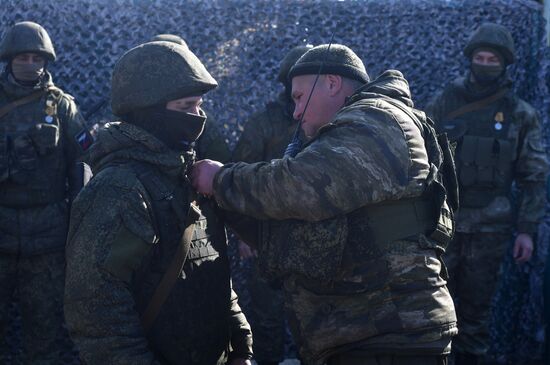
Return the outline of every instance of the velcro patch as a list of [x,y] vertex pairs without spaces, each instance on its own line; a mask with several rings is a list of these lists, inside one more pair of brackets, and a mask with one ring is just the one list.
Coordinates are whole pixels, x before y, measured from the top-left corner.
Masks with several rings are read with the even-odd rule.
[[75,135],[75,139],[78,145],[81,147],[82,151],[87,151],[89,148],[93,143],[93,138],[89,132],[85,129],[82,129],[80,132]]

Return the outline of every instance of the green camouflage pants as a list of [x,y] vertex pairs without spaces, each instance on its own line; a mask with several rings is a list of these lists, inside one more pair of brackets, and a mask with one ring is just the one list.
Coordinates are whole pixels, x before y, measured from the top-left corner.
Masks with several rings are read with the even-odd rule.
[[[64,256],[64,251],[27,257],[19,257],[15,255],[0,254],[0,341],[5,342],[8,323],[8,310],[15,291],[17,288],[19,298],[18,305],[21,313],[23,350],[21,359],[23,364],[63,364],[61,347],[67,344],[67,335],[63,325]],[[0,352],[0,364],[6,364],[8,354]],[[7,347],[3,343],[2,348]]]
[[249,280],[248,287],[251,299],[250,308],[250,317],[254,341],[253,346],[255,360],[260,363],[267,362],[274,362],[278,363],[284,359],[285,325],[284,302],[284,298],[282,290],[273,288],[266,280],[262,278],[259,272],[256,260],[252,266],[252,271]]
[[487,353],[489,346],[488,324],[491,301],[496,287],[500,266],[512,235],[508,233],[456,233],[454,239],[447,250],[444,259],[449,271],[449,288],[454,299],[457,313],[459,333],[453,340],[453,352],[467,353],[477,355],[483,355]]

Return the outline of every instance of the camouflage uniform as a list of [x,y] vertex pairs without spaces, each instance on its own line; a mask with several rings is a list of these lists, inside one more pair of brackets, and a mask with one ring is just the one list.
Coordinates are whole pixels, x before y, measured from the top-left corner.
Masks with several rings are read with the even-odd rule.
[[[276,101],[268,103],[265,110],[253,115],[245,124],[243,132],[233,153],[233,161],[240,161],[250,163],[262,161],[268,161],[282,157],[286,147],[292,138],[297,125],[291,114],[291,103],[283,92]],[[248,281],[248,287],[251,299],[251,318],[254,334],[254,348],[255,358],[259,363],[266,362],[272,362],[277,363],[283,360],[284,356],[285,325],[284,300],[282,291],[262,277],[256,260],[254,260],[250,277]]]
[[[224,167],[214,178],[214,196],[220,207],[265,220],[270,220],[269,230],[262,230],[263,237],[259,249],[259,258],[266,274],[283,279],[286,307],[294,337],[306,362],[312,364],[323,364],[331,355],[353,352],[369,356],[388,354],[420,355],[437,357],[449,352],[451,338],[457,331],[453,303],[440,272],[442,268],[434,242],[421,233],[405,233],[402,227],[409,225],[418,230],[419,222],[401,220],[402,226],[388,229],[372,224],[377,216],[386,225],[388,218],[377,214],[396,205],[415,204],[425,190],[430,167],[419,126],[394,103],[406,108],[412,107],[408,84],[398,71],[388,71],[355,93],[329,124],[321,128],[316,136],[294,157],[252,164],[238,163]],[[423,117],[423,112],[415,112],[420,121]],[[389,219],[399,219],[391,214]]]
[[[158,135],[153,135],[156,122],[151,125],[151,132],[133,124],[132,109],[140,113],[150,106],[158,104],[163,106],[176,95],[200,95],[218,85],[197,58],[186,48],[164,42],[151,42],[128,51],[118,62],[113,73],[113,112],[118,115],[127,115],[128,121],[109,124],[99,134],[89,154],[96,175],[78,197],[73,206],[67,248],[67,275],[65,297],[65,314],[71,335],[77,344],[84,362],[92,364],[223,364],[230,358],[251,359],[251,332],[231,286],[224,225],[216,216],[215,208],[209,202],[197,202],[185,175],[194,157],[194,151],[178,152]],[[200,210],[200,216],[189,224],[193,233],[186,261],[151,327],[146,330],[140,321],[180,245],[191,205]],[[151,75],[145,70],[160,65],[167,71],[165,75]],[[177,74],[174,70],[191,70],[196,77],[192,80],[184,71]],[[144,91],[136,87],[142,84],[153,85]],[[131,96],[128,90],[137,90]],[[141,79],[145,73],[151,77]]]
[[[276,101],[269,102],[264,110],[252,115],[244,125],[244,129],[233,153],[233,161],[250,163],[281,158],[297,127],[297,124],[292,115],[294,104],[291,99],[288,72],[300,56],[313,47],[304,45],[295,47],[290,50],[281,62],[278,79],[285,87],[284,91],[280,93]],[[251,301],[251,318],[254,334],[254,347],[255,359],[260,365],[278,363],[284,359],[284,346],[286,330],[283,293],[274,283],[270,283],[262,277],[256,260],[254,260],[248,283]]]
[[[8,66],[0,76],[0,107],[37,92],[44,91],[38,98],[19,106],[0,118],[0,236],[0,338],[6,339],[8,309],[16,289],[19,294],[19,306],[22,316],[24,362],[36,364],[60,364],[67,338],[63,328],[62,302],[64,281],[64,251],[69,219],[69,198],[74,197],[80,187],[74,173],[77,161],[91,142],[91,137],[84,128],[84,122],[72,97],[55,86],[49,73],[45,70],[35,86],[24,86],[16,81]],[[11,63],[11,58],[17,54],[26,52],[45,53],[45,57],[53,61],[55,55],[46,31],[37,24],[29,22],[15,24],[4,39],[0,53],[3,59]],[[7,353],[1,353],[0,362],[4,363]]]
[[[452,347],[458,352],[477,356],[486,354],[489,344],[487,324],[491,299],[496,285],[498,271],[513,231],[530,234],[534,239],[538,223],[543,215],[545,204],[545,179],[548,166],[541,138],[542,134],[539,120],[535,110],[511,91],[511,82],[505,73],[487,87],[481,87],[469,72],[465,78],[457,79],[440,93],[427,109],[440,131],[448,133],[451,139],[457,142],[456,158],[459,177],[461,208],[457,217],[457,234],[446,255],[450,276],[450,287],[456,299],[460,333]],[[469,58],[478,46],[500,51],[506,64],[513,62],[513,43],[509,34],[502,26],[488,24],[481,27],[473,36],[465,50]],[[466,105],[499,93],[503,96],[477,109],[452,118],[451,113]],[[512,182],[516,183],[519,193],[515,202],[512,196]]]

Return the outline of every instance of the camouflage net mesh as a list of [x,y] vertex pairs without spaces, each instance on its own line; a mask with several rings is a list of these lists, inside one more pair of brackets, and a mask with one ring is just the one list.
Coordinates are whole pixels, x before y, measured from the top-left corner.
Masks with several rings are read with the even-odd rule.
[[160,33],[174,33],[182,36],[220,84],[219,88],[207,96],[206,108],[218,123],[231,146],[235,143],[245,120],[279,92],[280,86],[275,83],[279,62],[289,49],[300,43],[325,44],[335,32],[335,42],[347,44],[363,59],[370,75],[374,77],[387,68],[400,69],[409,81],[417,105],[422,108],[443,85],[463,73],[467,64],[461,52],[470,33],[482,22],[491,21],[503,24],[512,30],[517,49],[517,64],[512,67],[516,92],[539,110],[547,126],[550,116],[550,54],[544,40],[544,22],[540,3],[527,0],[472,0],[302,1],[283,0],[274,2],[229,0],[225,1],[145,0],[3,0],[0,21],[4,29],[18,21],[31,20],[41,24],[49,31],[59,58],[50,68],[57,84],[75,97],[82,111],[88,113],[107,100],[89,120],[91,125],[110,115],[108,104],[111,71],[116,60],[128,49]]

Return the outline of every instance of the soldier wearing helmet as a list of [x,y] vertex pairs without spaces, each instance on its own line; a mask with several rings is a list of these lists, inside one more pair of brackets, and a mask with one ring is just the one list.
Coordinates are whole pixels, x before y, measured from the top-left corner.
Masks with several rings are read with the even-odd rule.
[[67,249],[67,276],[65,298],[65,313],[70,334],[79,347],[82,360],[91,364],[123,363],[132,364],[251,364],[251,333],[231,286],[224,225],[215,214],[215,207],[196,196],[188,183],[187,172],[194,159],[193,144],[203,131],[206,117],[201,108],[202,96],[218,84],[197,57],[187,48],[172,42],[157,41],[143,44],[128,51],[116,63],[112,78],[112,110],[121,120],[105,125],[90,152],[90,160],[96,174],[74,203]]
[[[198,159],[212,159],[226,162],[230,159],[231,154],[222,133],[220,133],[219,125],[209,114],[209,122],[206,124],[203,132],[197,140],[194,147]],[[151,41],[164,41],[177,43],[187,48],[189,47],[182,37],[172,34],[158,34],[151,39]]]
[[[276,100],[268,103],[263,110],[253,115],[245,122],[243,131],[233,153],[233,162],[241,161],[250,163],[281,158],[297,127],[297,123],[292,116],[294,105],[291,96],[291,87],[288,75],[290,69],[299,58],[314,46],[308,45],[301,45],[291,49],[281,62],[277,80],[285,87]],[[282,291],[262,278],[256,260],[254,260],[248,284],[251,300],[251,313],[250,317],[254,335],[254,347],[255,359],[259,365],[266,365],[277,364],[284,359],[285,327],[285,321]],[[254,258],[255,254],[245,242],[239,242],[239,251],[241,259]]]
[[[82,185],[81,176],[77,176],[77,163],[93,141],[85,127],[85,123],[72,97],[54,85],[52,77],[47,68],[57,57],[47,31],[38,24],[26,21],[14,25],[6,31],[0,45],[0,60],[7,64],[0,78],[0,337],[5,340],[8,309],[16,289],[19,294],[19,307],[22,315],[23,343],[22,362],[29,363],[59,364],[67,350],[67,335],[63,328],[62,302],[64,281],[64,250],[68,226],[69,202],[75,197]],[[7,354],[1,353],[0,362],[5,363],[4,358]]]
[[[505,254],[512,254],[519,264],[529,261],[533,250],[533,242],[537,226],[543,215],[545,204],[545,179],[548,168],[539,119],[535,110],[511,91],[512,81],[506,68],[515,61],[515,51],[512,36],[503,25],[487,23],[480,26],[472,35],[463,52],[471,63],[467,74],[446,87],[435,99],[427,109],[434,119],[439,130],[446,133],[457,143],[456,156],[461,208],[457,218],[457,233],[446,256],[450,277],[450,287],[457,303],[459,334],[453,344],[458,364],[476,364],[487,355],[489,340],[487,324],[491,300],[496,284],[499,267]],[[516,201],[511,200],[513,182],[519,190]],[[507,251],[512,232],[516,232],[512,252]]]

